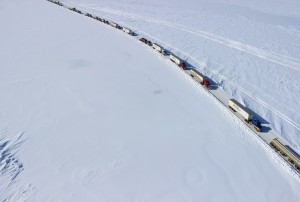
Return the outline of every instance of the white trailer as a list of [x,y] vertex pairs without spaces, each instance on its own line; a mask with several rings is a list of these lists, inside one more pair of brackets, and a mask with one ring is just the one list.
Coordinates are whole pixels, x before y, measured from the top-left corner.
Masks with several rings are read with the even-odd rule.
[[174,62],[178,65],[181,65],[181,59],[171,54],[170,56],[170,60]]
[[129,29],[124,27],[123,26],[123,31],[128,34],[132,35],[133,32]]
[[253,119],[253,115],[251,111],[247,108],[242,105],[234,99],[230,99],[229,102],[229,107],[240,114],[247,122],[249,122]]
[[110,23],[112,27],[118,28],[118,24],[113,22]]
[[155,43],[152,44],[154,45],[152,45],[154,49],[158,51],[159,52],[163,53],[164,52],[164,48],[161,46]]
[[197,81],[202,84],[203,84],[204,81],[206,77],[195,69],[191,69],[190,71],[190,75]]

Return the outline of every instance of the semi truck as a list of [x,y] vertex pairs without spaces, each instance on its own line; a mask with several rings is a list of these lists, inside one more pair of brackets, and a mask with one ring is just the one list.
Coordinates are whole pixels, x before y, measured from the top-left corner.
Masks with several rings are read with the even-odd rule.
[[144,38],[140,38],[140,41],[146,44],[147,44],[148,40]]
[[48,0],[48,1],[56,4],[60,6],[63,6],[63,4],[58,1],[54,1]]
[[71,10],[80,14],[81,14],[83,13],[79,10],[78,10],[74,7],[72,8],[68,8]]
[[124,27],[123,26],[123,31],[128,34],[131,35],[134,33],[129,29]]
[[199,72],[195,69],[191,69],[190,72],[191,77],[192,77],[202,85],[203,85],[207,88],[210,88],[211,86],[209,81],[206,76],[205,76]]
[[170,60],[176,64],[184,70],[186,69],[186,65],[181,59],[176,56],[172,54],[170,56]]
[[112,27],[119,28],[119,25],[116,23],[112,22],[110,23]]
[[94,18],[93,17],[91,14],[87,13],[86,12],[85,16],[90,17]]
[[152,48],[163,54],[165,54],[165,51],[163,47],[155,43],[154,42],[152,46],[154,47]]
[[245,121],[254,127],[256,131],[260,132],[262,128],[261,125],[260,121],[256,119],[254,119],[253,113],[247,108],[238,102],[234,99],[230,99],[229,102],[229,108],[238,113],[243,117]]

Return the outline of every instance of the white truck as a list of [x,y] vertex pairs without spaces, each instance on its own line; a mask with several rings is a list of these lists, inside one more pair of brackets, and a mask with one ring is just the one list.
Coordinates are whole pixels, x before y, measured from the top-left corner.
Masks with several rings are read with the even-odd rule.
[[182,64],[181,63],[181,59],[171,54],[170,56],[170,60],[177,64],[178,65]]
[[230,99],[229,102],[229,108],[230,108],[234,111],[238,112],[244,119],[246,122],[250,124],[259,132],[261,131],[261,124],[259,120],[253,119],[253,113],[247,108],[238,102],[234,99]]
[[170,60],[172,61],[184,70],[187,68],[186,64],[181,59],[176,56],[171,54],[170,56]]
[[250,110],[245,107],[238,102],[234,99],[230,99],[229,102],[229,107],[240,114],[245,120],[245,121],[249,121],[249,120],[253,119],[253,115]]
[[119,27],[117,23],[112,22],[110,23],[112,27],[118,28]]
[[205,80],[205,76],[199,72],[195,69],[191,69],[190,71],[190,75],[197,81],[202,84],[203,84],[204,80]]
[[164,54],[164,48],[161,46],[155,43],[152,44],[154,45],[152,45],[154,49],[158,51],[159,52]]
[[124,27],[123,26],[123,31],[128,34],[131,35],[134,33],[129,29]]

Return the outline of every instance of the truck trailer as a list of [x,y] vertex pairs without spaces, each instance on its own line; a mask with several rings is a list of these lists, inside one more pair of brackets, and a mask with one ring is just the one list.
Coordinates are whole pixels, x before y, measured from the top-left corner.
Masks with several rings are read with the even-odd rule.
[[238,102],[234,99],[230,99],[229,102],[229,108],[237,112],[243,117],[246,122],[250,124],[259,132],[261,131],[261,124],[259,120],[253,119],[253,113],[247,108]]
[[123,26],[123,31],[128,34],[131,35],[134,33],[129,29],[124,27]]
[[112,22],[110,23],[112,27],[119,28],[119,25],[116,23]]
[[192,77],[202,85],[203,85],[207,88],[210,88],[211,86],[209,81],[206,76],[205,76],[199,72],[195,69],[191,69],[190,72],[191,77]]
[[186,65],[181,59],[176,56],[171,54],[170,56],[170,60],[172,61],[179,66],[184,70],[186,69]]
[[154,49],[158,51],[159,52],[164,54],[164,48],[161,46],[155,43],[152,44],[154,45],[152,45]]

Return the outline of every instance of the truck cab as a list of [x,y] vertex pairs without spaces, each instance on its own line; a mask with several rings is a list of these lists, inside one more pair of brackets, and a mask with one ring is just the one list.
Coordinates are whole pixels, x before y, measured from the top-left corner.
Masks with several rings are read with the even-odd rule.
[[206,79],[203,81],[203,85],[208,89],[212,88],[211,87],[211,85],[209,81],[209,80]]
[[179,66],[184,70],[187,68],[187,64],[186,66],[185,62],[182,61]]

